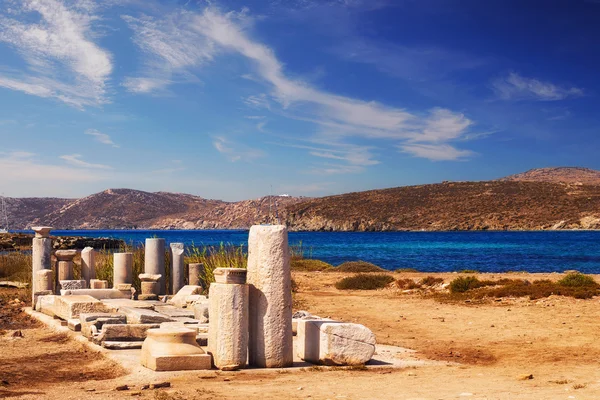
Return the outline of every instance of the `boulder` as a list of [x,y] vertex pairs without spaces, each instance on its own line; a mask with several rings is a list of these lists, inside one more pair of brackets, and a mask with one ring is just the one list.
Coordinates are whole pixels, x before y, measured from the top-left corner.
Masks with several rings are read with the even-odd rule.
[[142,341],[146,339],[148,329],[159,328],[160,324],[104,324],[98,336],[93,339],[96,344],[100,344],[106,341]]

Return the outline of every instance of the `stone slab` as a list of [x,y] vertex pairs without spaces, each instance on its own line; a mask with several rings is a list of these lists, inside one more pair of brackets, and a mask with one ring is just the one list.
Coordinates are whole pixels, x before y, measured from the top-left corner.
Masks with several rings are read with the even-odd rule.
[[123,313],[127,316],[127,322],[130,324],[159,324],[163,322],[170,322],[174,320],[170,317],[152,310],[138,308],[128,307],[122,307],[118,310]]
[[200,294],[203,290],[201,286],[190,285],[186,285],[178,291],[178,293],[169,300],[168,303],[180,308],[186,307],[187,303],[187,296],[193,295]]
[[193,307],[194,313],[194,318],[202,322],[203,323],[208,323],[209,321],[209,304],[208,300],[203,302],[196,302]]
[[79,319],[70,319],[67,321],[67,325],[70,330],[77,332],[81,331],[81,323]]
[[157,304],[157,302],[137,301],[129,299],[105,299],[101,301],[108,306],[118,311],[123,307],[144,309],[151,310],[154,308],[154,304]]
[[99,300],[114,299],[131,299],[131,293],[126,291],[121,291],[114,289],[77,289],[65,290],[61,290],[61,295],[66,296],[79,295],[83,295],[90,296],[94,298]]
[[141,349],[143,342],[141,341],[128,342],[126,341],[106,341],[102,342],[102,347],[112,350],[122,350]]
[[83,335],[89,339],[91,339],[99,334],[104,324],[126,324],[127,322],[126,316],[124,314],[112,313],[92,313],[88,314],[84,313],[85,314],[80,314],[81,330]]
[[44,295],[42,296],[38,296],[36,300],[35,309],[37,311],[47,315],[53,317],[55,316],[54,309],[54,305],[57,297],[60,296],[52,295]]
[[111,310],[107,306],[98,300],[88,295],[69,295],[67,296],[57,296],[54,302],[54,314],[64,320],[78,318],[81,313],[89,313],[106,312]]
[[298,357],[308,362],[329,365],[359,365],[367,363],[374,354],[376,342],[374,334],[367,328],[360,324],[323,320],[298,320],[297,344],[296,348]]
[[104,324],[100,333],[94,340],[95,344],[100,344],[105,341],[141,341],[145,340],[147,333],[149,329],[159,328],[160,324]]
[[154,294],[139,294],[138,296],[138,300],[143,301],[158,301],[158,295]]
[[154,310],[160,313],[170,317],[175,317],[182,318],[180,317],[194,318],[194,309],[184,309],[171,306],[167,305],[158,306],[158,305],[154,307]]

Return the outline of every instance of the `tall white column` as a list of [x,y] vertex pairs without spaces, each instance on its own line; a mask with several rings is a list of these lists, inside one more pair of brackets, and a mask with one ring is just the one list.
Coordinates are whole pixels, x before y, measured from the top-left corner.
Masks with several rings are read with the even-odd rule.
[[171,294],[176,294],[184,285],[184,243],[170,243],[170,260],[171,264],[170,273],[172,283],[171,286]]
[[96,278],[95,263],[95,250],[91,247],[85,247],[81,252],[81,279],[86,281],[87,286],[90,287],[90,280]]
[[133,253],[113,253],[113,288],[117,288],[117,285],[122,284],[132,284],[133,255]]
[[290,259],[287,228],[283,225],[262,225],[251,227],[249,235],[248,248],[248,264],[247,281],[249,285],[250,314],[249,329],[249,361],[252,366],[272,368],[292,366],[293,360],[292,312],[291,280]]
[[51,261],[52,249],[52,240],[49,238],[49,234],[52,228],[43,226],[41,227],[32,227],[35,233],[32,243],[32,295],[39,290],[37,283],[38,277],[37,271],[44,269],[52,269]]
[[166,274],[165,263],[165,239],[161,238],[147,238],[145,241],[145,260],[144,273],[155,275],[160,274],[161,276],[159,283],[159,294],[163,295],[166,294],[166,287],[165,278]]

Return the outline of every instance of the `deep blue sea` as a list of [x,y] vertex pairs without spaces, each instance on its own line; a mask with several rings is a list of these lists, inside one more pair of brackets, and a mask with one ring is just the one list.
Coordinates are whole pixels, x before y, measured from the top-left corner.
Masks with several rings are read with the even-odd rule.
[[[562,272],[571,268],[586,273],[600,273],[600,231],[554,231],[550,232],[289,232],[290,245],[302,242],[306,254],[334,265],[347,261],[360,260],[368,261],[387,269],[410,268],[430,272],[453,271],[469,269],[485,272],[523,271],[534,272]],[[92,230],[60,231],[56,230],[53,235],[104,237],[116,237],[137,245],[143,243],[146,237],[164,237],[167,243],[174,242],[201,245],[213,245],[221,243],[240,245],[247,245],[248,231],[226,230],[146,230]]]

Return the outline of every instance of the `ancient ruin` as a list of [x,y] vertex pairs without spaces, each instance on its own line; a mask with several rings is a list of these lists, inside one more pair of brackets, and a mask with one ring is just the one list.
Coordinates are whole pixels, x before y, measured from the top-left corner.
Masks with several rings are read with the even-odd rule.
[[165,240],[161,238],[148,238],[145,242],[145,252],[144,271],[146,274],[161,275],[159,282],[159,294],[164,295],[166,294],[166,285],[165,278],[166,274],[165,265]]

